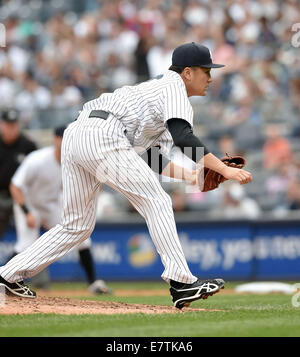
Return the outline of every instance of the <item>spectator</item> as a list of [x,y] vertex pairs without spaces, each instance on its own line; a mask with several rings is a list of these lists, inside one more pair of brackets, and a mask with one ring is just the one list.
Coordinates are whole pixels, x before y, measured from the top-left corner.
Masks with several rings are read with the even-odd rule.
[[270,170],[274,169],[281,165],[290,161],[292,156],[290,144],[288,140],[281,134],[278,126],[273,124],[269,124],[266,129],[266,141],[263,147],[264,167],[265,169]]
[[174,212],[181,212],[188,211],[187,198],[186,194],[183,189],[178,184],[175,189],[174,189],[170,192],[170,196],[172,200],[173,208]]
[[288,186],[286,196],[287,206],[289,210],[300,210],[300,180],[299,173],[295,178],[291,180]]
[[106,191],[102,191],[98,197],[97,210],[97,220],[100,220],[110,218],[115,218],[122,214],[122,210],[118,204],[115,197],[114,193],[113,193]]
[[234,138],[230,135],[229,134],[221,136],[218,142],[218,147],[219,157],[224,157],[226,154],[227,153],[232,156],[237,154],[236,152]]
[[287,206],[289,210],[299,210],[300,208],[300,158],[299,153],[298,155],[294,155],[293,164],[293,175],[291,175],[291,178],[288,185],[286,193],[286,198]]
[[39,85],[35,79],[29,75],[24,79],[23,86],[23,90],[16,96],[15,100],[16,108],[21,111],[30,111],[37,108],[40,109],[45,109],[50,106],[51,100],[51,94],[48,88],[43,86]]
[[255,219],[259,217],[261,210],[259,206],[256,201],[248,197],[247,196],[244,189],[241,185],[233,183],[234,184],[223,183],[221,187],[223,199],[217,208],[214,210],[213,215],[223,217],[230,219],[240,219],[244,218],[249,219]]
[[287,162],[280,165],[276,167],[274,172],[266,181],[266,192],[271,196],[278,196],[283,199],[288,188],[289,184],[295,175],[296,173],[296,168],[291,162]]
[[300,94],[300,69],[299,69],[292,74],[291,85],[291,102],[298,117],[298,120],[295,126],[294,135],[298,137],[300,137],[300,100],[299,102]]

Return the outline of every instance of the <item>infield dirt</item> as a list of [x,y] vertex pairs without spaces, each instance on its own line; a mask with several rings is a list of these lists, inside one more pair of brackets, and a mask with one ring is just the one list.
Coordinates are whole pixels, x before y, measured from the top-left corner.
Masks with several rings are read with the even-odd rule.
[[[88,296],[86,291],[76,290],[78,291],[60,291],[38,292],[38,297],[35,299],[27,299],[10,296],[6,297],[4,306],[0,307],[0,315],[23,314],[48,313],[65,314],[120,314],[139,313],[150,314],[179,313],[191,311],[222,311],[215,309],[189,308],[185,308],[181,311],[172,306],[168,306],[124,303],[121,302],[97,301],[81,299],[73,299],[65,296]],[[164,295],[168,295],[168,291],[164,290],[131,290],[125,291],[115,291],[115,296],[134,296]]]

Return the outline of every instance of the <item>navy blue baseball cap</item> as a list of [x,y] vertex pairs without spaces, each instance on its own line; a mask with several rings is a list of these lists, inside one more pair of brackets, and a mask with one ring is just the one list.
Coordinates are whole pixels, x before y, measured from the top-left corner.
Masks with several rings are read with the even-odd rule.
[[0,119],[6,122],[11,123],[17,122],[19,118],[19,112],[17,110],[13,109],[7,109],[3,111],[2,111]]
[[173,52],[172,57],[172,66],[187,67],[197,66],[207,68],[220,68],[225,66],[221,64],[216,64],[212,63],[212,59],[210,51],[206,46],[200,45],[194,42],[190,42],[192,43],[187,43],[177,47]]

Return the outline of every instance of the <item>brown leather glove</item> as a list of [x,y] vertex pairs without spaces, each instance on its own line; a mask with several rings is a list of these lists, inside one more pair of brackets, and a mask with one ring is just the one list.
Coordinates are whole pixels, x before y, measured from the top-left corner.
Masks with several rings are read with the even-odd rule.
[[[221,183],[227,180],[224,176],[213,170],[205,167],[200,171],[198,178],[198,181],[199,187],[202,192],[205,192],[210,191],[216,189],[219,185]],[[246,162],[245,158],[241,156],[231,156],[226,153],[226,157],[223,157],[221,160],[223,163],[230,167],[241,169],[245,166]]]

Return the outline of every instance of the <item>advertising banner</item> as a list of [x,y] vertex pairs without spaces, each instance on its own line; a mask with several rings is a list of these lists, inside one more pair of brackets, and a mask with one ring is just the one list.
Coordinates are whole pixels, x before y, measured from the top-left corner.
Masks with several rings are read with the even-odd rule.
[[[236,222],[182,223],[177,224],[179,237],[189,266],[192,273],[200,278],[221,277],[225,279],[242,280],[256,279],[265,280],[288,279],[295,280],[300,278],[300,223],[294,222]],[[98,224],[92,235],[92,252],[96,266],[98,277],[108,280],[154,280],[159,279],[163,271],[163,266],[149,235],[146,225],[142,224]],[[51,277],[55,280],[71,280],[84,279],[84,274],[79,262],[78,253],[76,248],[50,266]],[[9,231],[0,243],[0,264],[3,264],[12,253],[15,239],[15,231]]]

